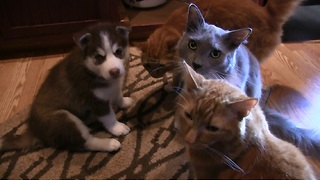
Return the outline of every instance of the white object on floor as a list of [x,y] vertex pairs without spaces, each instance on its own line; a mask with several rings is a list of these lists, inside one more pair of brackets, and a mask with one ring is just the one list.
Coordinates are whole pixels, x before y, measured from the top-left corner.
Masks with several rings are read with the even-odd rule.
[[140,8],[146,8],[155,7],[160,5],[166,2],[168,0],[123,0],[124,3],[130,6]]

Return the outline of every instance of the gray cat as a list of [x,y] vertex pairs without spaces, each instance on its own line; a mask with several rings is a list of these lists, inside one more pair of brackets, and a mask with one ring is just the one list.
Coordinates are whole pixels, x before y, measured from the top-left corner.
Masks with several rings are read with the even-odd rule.
[[[231,31],[225,30],[205,22],[203,17],[196,5],[190,3],[188,13],[187,28],[181,38],[177,46],[180,58],[183,60],[197,72],[207,79],[225,79],[230,83],[237,86],[250,97],[261,98],[262,83],[260,75],[260,69],[258,61],[243,44],[251,33],[251,29],[247,28]],[[320,135],[317,133],[308,129],[299,128],[288,119],[281,114],[266,107],[264,111],[271,132],[279,138],[292,143],[301,149],[306,154],[320,159]],[[173,83],[176,84],[181,76],[179,74],[174,76]],[[264,48],[262,44],[260,48]]]
[[179,57],[186,61],[188,65],[192,67],[196,72],[202,75],[207,79],[211,79],[222,78],[235,85],[245,92],[248,96],[257,98],[261,97],[262,84],[260,74],[260,69],[258,61],[254,55],[243,45],[242,45],[250,35],[252,31],[250,28],[246,28],[237,30],[230,31],[224,30],[211,24],[207,24],[198,8],[192,3],[189,8],[187,27],[178,44]]

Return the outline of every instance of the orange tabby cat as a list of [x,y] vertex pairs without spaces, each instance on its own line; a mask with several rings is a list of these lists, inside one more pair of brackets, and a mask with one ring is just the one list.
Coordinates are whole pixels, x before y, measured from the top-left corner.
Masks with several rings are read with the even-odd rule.
[[190,163],[191,169],[197,179],[211,178],[244,179],[254,178],[259,179],[265,178],[272,179],[315,179],[313,171],[305,156],[293,145],[277,138],[270,133],[265,117],[261,109],[257,103],[257,99],[248,97],[239,89],[223,80],[206,80],[199,74],[194,71],[185,63],[186,70],[184,76],[185,85],[178,103],[180,105],[177,109],[175,117],[175,126],[184,138],[186,142],[187,151]]
[[[251,36],[249,37],[247,47],[257,58],[260,62],[267,58],[274,50],[281,41],[282,29],[283,25],[293,12],[294,10],[302,0],[268,0],[267,4],[263,7],[255,3],[251,0],[194,0],[193,2],[197,5],[205,18],[206,22],[217,26],[227,30],[239,29],[245,27],[249,27],[253,29]],[[142,51],[142,62],[144,66],[153,77],[158,78],[163,76],[165,72],[172,70],[171,63],[177,61],[175,47],[183,32],[186,28],[187,12],[188,4],[174,11],[162,26],[150,35],[147,41],[135,44],[140,47]]]

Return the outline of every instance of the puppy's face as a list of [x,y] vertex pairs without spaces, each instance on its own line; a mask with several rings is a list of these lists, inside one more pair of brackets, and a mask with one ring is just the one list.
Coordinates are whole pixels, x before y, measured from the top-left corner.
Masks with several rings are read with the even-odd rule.
[[98,76],[103,78],[107,80],[117,79],[124,75],[125,71],[124,62],[129,59],[128,44],[128,35],[129,31],[128,28],[120,26],[113,26],[109,24],[100,24],[91,27],[78,38],[75,38],[78,45],[83,51],[84,59],[85,66],[92,72]]

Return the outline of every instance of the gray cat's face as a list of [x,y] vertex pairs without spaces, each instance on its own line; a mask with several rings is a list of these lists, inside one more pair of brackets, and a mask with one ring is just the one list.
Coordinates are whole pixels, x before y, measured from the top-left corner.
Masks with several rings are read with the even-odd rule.
[[245,41],[251,32],[250,28],[243,29],[231,31],[224,30],[211,24],[207,24],[204,20],[203,16],[195,5],[190,5],[188,15],[187,29],[181,38],[178,44],[179,56],[184,60],[197,72],[201,74],[208,79],[225,77],[231,71],[235,68],[236,61],[235,54],[236,50],[243,41]]

